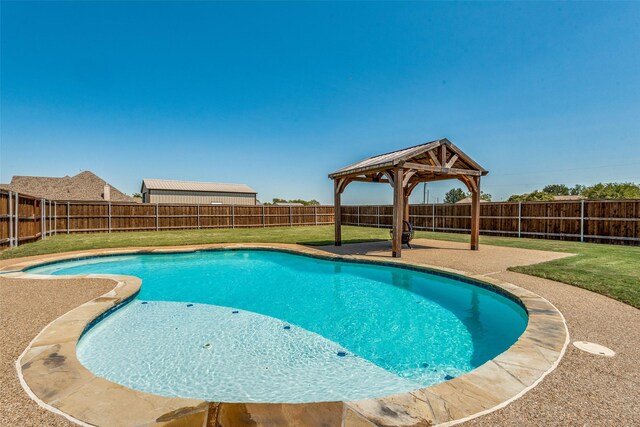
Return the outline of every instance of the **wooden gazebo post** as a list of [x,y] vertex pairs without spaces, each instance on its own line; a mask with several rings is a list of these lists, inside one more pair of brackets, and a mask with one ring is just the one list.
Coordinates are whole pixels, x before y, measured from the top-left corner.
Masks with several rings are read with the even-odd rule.
[[335,246],[341,246],[341,202],[340,179],[334,179],[334,220],[335,242]]
[[392,252],[392,256],[397,258],[401,257],[402,236],[404,213],[404,189],[403,184],[404,172],[402,168],[398,167],[394,169],[393,178],[394,195],[393,216],[393,231]]
[[478,250],[479,248],[480,215],[480,176],[472,177],[473,187],[472,192],[471,215],[471,239],[470,237],[471,245],[471,250]]

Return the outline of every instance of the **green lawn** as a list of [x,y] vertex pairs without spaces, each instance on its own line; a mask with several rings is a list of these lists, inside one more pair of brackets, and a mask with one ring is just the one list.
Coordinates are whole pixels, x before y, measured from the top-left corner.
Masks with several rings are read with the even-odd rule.
[[[481,244],[519,248],[542,250],[577,254],[574,256],[528,266],[511,267],[509,270],[565,283],[584,288],[613,298],[640,309],[640,247],[559,241],[551,240],[482,236],[480,240]],[[460,234],[423,232],[418,232],[418,237],[461,242],[469,242],[469,236]]]
[[[524,239],[481,236],[482,244],[572,253],[576,256],[529,266],[515,267],[510,270],[575,285],[619,300],[640,309],[640,247],[567,242],[550,240]],[[0,252],[0,259],[4,259],[77,250],[145,246],[159,246],[238,242],[270,242],[318,245],[333,243],[333,226],[297,227],[234,229],[188,230],[175,231],[61,235]],[[343,231],[343,243],[350,243],[388,239],[389,231],[384,229],[344,226]],[[468,242],[469,235],[447,233],[417,232],[417,237],[462,242]]]

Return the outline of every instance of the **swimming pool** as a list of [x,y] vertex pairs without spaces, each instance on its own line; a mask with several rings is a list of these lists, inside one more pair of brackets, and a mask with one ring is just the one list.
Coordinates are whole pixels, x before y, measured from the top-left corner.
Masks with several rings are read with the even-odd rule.
[[57,263],[31,269],[29,273],[52,274],[126,274],[143,278],[142,290],[130,303],[101,320],[84,334],[77,346],[78,359],[96,375],[135,389],[167,396],[193,397],[212,401],[241,402],[306,402],[360,399],[404,392],[434,384],[465,373],[502,353],[516,341],[527,326],[527,314],[516,302],[490,290],[449,278],[403,268],[320,259],[276,251],[241,250],[172,254],[154,254],[101,257]]

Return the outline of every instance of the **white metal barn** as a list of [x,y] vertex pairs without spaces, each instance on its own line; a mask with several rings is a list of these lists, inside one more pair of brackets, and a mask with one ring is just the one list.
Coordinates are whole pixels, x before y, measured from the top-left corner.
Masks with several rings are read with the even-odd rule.
[[245,205],[256,205],[256,200],[257,192],[245,184],[237,184],[206,182],[178,181],[173,180],[151,179],[143,179],[142,183],[141,192],[144,203],[192,204],[222,204]]

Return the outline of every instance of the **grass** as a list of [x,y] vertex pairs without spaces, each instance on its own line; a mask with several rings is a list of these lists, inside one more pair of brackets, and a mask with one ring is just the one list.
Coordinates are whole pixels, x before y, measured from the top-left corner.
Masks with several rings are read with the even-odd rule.
[[[583,243],[548,240],[481,236],[481,244],[571,253],[575,256],[528,266],[512,267],[510,270],[578,286],[613,298],[640,309],[640,247]],[[310,245],[332,244],[333,240],[333,226],[312,227],[191,230],[97,234],[60,235],[0,252],[0,259],[5,259],[78,250],[150,246],[171,246],[213,243],[254,242],[296,243]],[[389,238],[389,231],[384,229],[344,226],[343,231],[343,243],[350,243],[385,240]],[[468,243],[470,236],[461,234],[420,232],[415,237]]]
[[[480,240],[481,244],[577,254],[574,256],[527,266],[512,267],[508,270],[565,283],[586,289],[615,299],[640,309],[640,247],[586,243],[552,240],[481,236]],[[469,236],[460,234],[423,232],[418,232],[417,237],[460,242],[469,242]]]
[[[137,232],[74,234],[62,234],[0,252],[0,259],[6,259],[45,254],[89,249],[155,246],[174,246],[219,243],[294,243],[319,246],[333,243],[333,226],[323,226],[252,228],[189,230]],[[360,227],[343,227],[343,243],[353,243],[389,239],[389,231],[384,229],[376,229]]]

